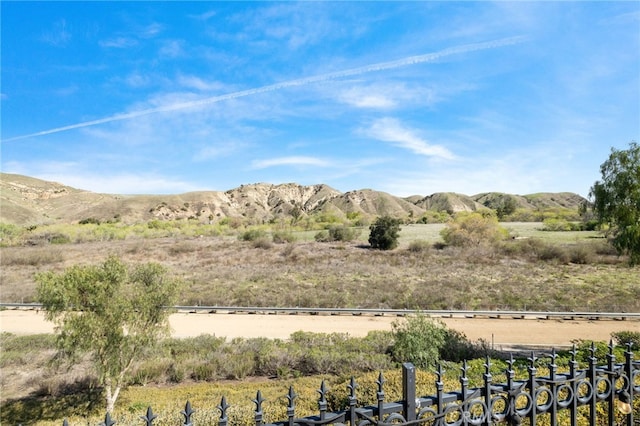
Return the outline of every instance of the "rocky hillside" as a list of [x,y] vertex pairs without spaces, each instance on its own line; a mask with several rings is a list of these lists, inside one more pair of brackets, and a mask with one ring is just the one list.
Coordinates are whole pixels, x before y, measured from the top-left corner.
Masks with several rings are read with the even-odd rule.
[[80,190],[58,183],[45,181],[21,175],[0,173],[0,222],[22,225],[49,223],[73,223],[90,217],[103,221],[117,219],[128,224],[156,219],[167,220],[194,218],[204,221],[216,221],[226,217],[244,217],[259,222],[279,217],[288,217],[324,213],[341,216],[357,212],[364,216],[376,216],[386,214],[398,217],[419,217],[428,210],[454,212],[475,210],[488,207],[494,208],[507,197],[513,199],[519,208],[535,210],[554,208],[576,209],[585,199],[574,193],[546,193],[520,196],[511,194],[487,193],[473,196],[451,193],[438,193],[427,196],[417,195],[405,198],[397,197],[387,193],[368,189],[356,190],[343,193],[323,184],[304,186],[293,183],[275,185],[263,183],[245,185],[226,191],[207,191],[170,195],[123,195],[101,194]]

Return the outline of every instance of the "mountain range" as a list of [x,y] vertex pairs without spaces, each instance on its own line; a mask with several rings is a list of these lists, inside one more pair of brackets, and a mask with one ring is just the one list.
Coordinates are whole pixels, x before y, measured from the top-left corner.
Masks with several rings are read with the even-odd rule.
[[473,211],[487,207],[494,208],[507,198],[516,208],[535,211],[553,209],[577,210],[586,200],[578,194],[567,192],[520,195],[491,192],[471,196],[447,192],[434,193],[428,196],[416,195],[408,197],[398,197],[391,194],[370,189],[363,189],[341,192],[323,184],[305,186],[294,183],[276,184],[261,183],[249,184],[225,191],[201,191],[170,195],[121,195],[96,193],[75,188],[58,183],[15,174],[0,173],[0,222],[21,225],[60,223],[73,223],[90,218],[105,221],[116,219],[124,223],[133,223],[152,220],[170,220],[194,218],[204,221],[216,221],[226,217],[244,217],[259,222],[276,218],[327,213],[340,217],[352,213],[359,213],[364,216],[390,215],[396,217],[419,217],[430,211],[444,211],[451,213],[462,211]]

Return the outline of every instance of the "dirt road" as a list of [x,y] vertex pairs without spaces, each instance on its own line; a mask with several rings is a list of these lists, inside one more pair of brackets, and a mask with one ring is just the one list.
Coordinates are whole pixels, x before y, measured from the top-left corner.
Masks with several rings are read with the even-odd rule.
[[[334,316],[243,314],[197,314],[177,313],[170,317],[173,336],[180,338],[197,336],[203,334],[213,334],[229,338],[238,337],[261,337],[287,339],[293,332],[301,330],[312,332],[343,332],[355,336],[363,336],[372,330],[390,330],[392,322],[399,318],[388,316]],[[494,344],[496,348],[523,345],[559,346],[570,345],[576,339],[603,341],[609,341],[612,332],[625,330],[640,331],[640,321],[623,321],[609,320],[587,321],[569,321],[526,319],[487,319],[443,318],[442,321],[450,328],[463,332],[471,340],[483,339]],[[0,310],[0,331],[19,334],[53,333],[53,325],[45,320],[42,312],[22,310]]]

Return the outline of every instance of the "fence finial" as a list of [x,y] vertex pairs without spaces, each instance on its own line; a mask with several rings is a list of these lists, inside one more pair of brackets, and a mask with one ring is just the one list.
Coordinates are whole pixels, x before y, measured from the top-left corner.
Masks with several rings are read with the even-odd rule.
[[148,407],[148,408],[145,416],[140,416],[141,419],[144,420],[147,426],[152,426],[153,422],[157,417],[158,416],[153,413],[151,406]]
[[181,413],[185,418],[185,420],[183,424],[183,426],[190,426],[192,425],[191,418],[195,411],[193,410],[189,401],[187,401],[185,407],[185,408]]

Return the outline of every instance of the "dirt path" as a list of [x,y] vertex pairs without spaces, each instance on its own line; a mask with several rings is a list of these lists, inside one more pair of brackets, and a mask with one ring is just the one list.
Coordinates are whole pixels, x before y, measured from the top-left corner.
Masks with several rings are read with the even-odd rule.
[[[301,330],[312,332],[343,332],[355,336],[363,336],[372,330],[391,330],[391,323],[398,317],[350,316],[274,315],[256,314],[193,314],[179,313],[171,316],[172,335],[179,338],[186,337],[193,337],[203,334],[213,334],[229,338],[238,337],[261,337],[287,339],[293,332]],[[602,341],[608,341],[612,332],[625,330],[640,331],[640,321],[622,321],[610,320],[588,321],[570,321],[523,319],[483,319],[445,318],[441,320],[450,328],[463,332],[471,340],[483,339],[499,348],[503,346],[531,345],[552,346],[570,345],[572,341],[578,339]],[[41,312],[21,310],[0,310],[0,331],[19,334],[53,333],[53,325],[46,321]]]

